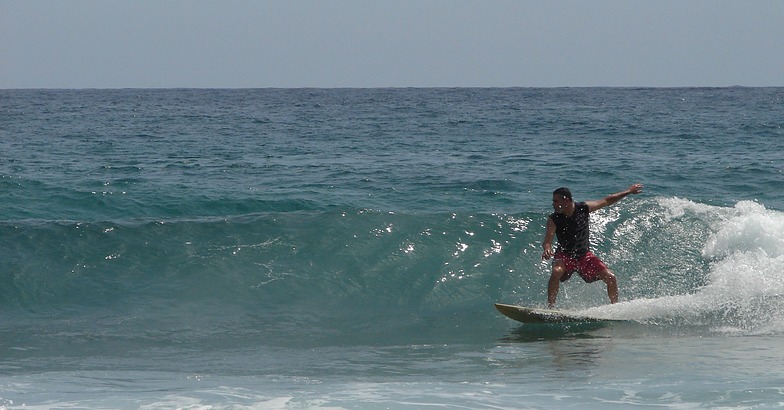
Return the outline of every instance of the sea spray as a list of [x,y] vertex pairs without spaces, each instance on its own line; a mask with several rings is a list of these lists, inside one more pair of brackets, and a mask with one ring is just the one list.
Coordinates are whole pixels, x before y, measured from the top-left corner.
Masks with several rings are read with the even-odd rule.
[[[709,206],[673,198],[659,201],[668,220],[673,224],[692,227],[688,236],[670,238],[672,242],[682,241],[696,245],[689,238],[692,233],[700,233],[704,241],[701,247],[693,246],[692,253],[699,248],[702,263],[695,261],[687,273],[705,277],[696,283],[703,283],[690,289],[674,289],[669,295],[653,298],[643,296],[618,305],[589,309],[591,313],[641,321],[673,323],[683,326],[706,327],[714,331],[749,334],[779,332],[784,326],[784,276],[778,273],[784,261],[784,213],[767,209],[759,203],[745,201],[730,207]],[[672,258],[683,257],[683,254],[672,254]]]

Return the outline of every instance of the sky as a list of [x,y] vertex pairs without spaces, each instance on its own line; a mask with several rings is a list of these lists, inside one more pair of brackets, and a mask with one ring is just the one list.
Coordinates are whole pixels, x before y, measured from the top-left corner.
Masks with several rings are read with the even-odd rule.
[[257,0],[0,0],[0,88],[104,88],[429,87],[663,87],[784,86],[784,1],[776,0]]

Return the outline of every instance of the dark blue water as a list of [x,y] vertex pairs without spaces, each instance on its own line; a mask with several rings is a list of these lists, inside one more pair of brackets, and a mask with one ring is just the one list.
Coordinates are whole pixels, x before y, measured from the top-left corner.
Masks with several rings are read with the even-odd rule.
[[[450,408],[516,408],[661,406],[670,407],[767,407],[782,401],[779,339],[784,329],[784,278],[778,272],[784,258],[784,89],[776,88],[664,89],[586,89],[0,90],[0,403],[6,407],[101,407],[414,408],[429,405]],[[647,191],[593,215],[592,246],[619,277],[622,304],[607,307],[603,287],[568,281],[559,298],[559,307],[632,320],[632,324],[601,328],[523,326],[496,314],[492,302],[544,305],[549,267],[539,260],[552,189],[569,185],[577,199],[595,199],[643,182]]]

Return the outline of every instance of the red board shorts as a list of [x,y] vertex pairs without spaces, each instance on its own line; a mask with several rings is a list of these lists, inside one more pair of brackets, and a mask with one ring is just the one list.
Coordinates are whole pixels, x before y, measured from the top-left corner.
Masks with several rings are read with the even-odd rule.
[[566,272],[561,276],[560,281],[563,282],[571,278],[572,274],[577,271],[579,275],[586,283],[590,283],[599,279],[599,273],[607,268],[605,264],[595,255],[589,251],[580,257],[575,258],[566,253],[559,251],[554,256],[554,260],[560,260],[565,264]]

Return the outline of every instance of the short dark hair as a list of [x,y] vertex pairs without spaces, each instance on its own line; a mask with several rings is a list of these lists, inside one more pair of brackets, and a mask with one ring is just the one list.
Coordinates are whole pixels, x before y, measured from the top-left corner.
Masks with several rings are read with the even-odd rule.
[[566,199],[572,200],[572,195],[571,191],[567,188],[566,187],[562,187],[557,189],[553,192],[553,195],[557,195],[562,197]]

